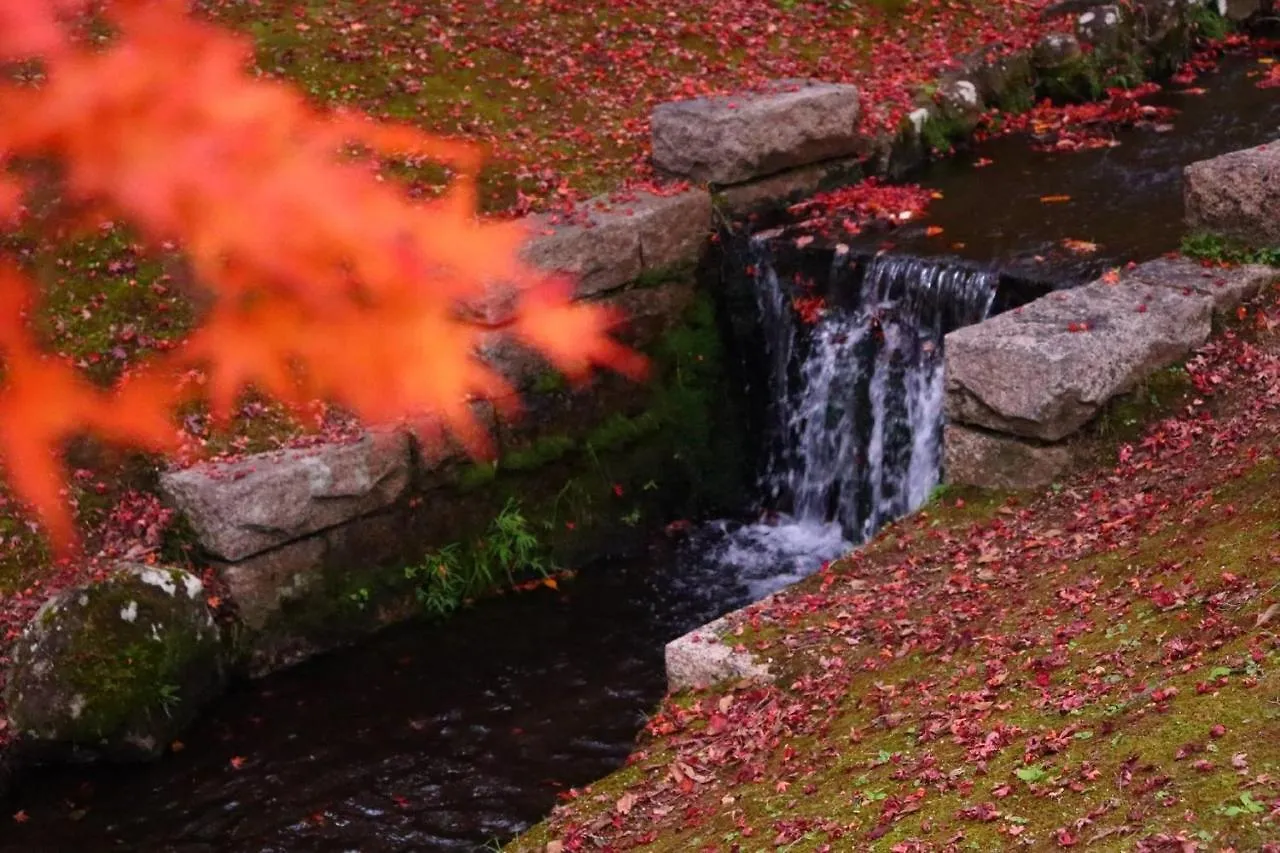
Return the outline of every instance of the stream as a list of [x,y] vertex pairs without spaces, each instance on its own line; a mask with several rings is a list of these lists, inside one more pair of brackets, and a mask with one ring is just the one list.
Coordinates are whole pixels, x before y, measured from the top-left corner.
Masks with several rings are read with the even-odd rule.
[[[153,765],[46,769],[26,774],[6,813],[26,811],[26,823],[4,822],[0,850],[385,851],[475,850],[505,840],[546,816],[561,792],[602,777],[622,765],[646,716],[664,693],[663,645],[683,632],[797,579],[927,495],[925,432],[935,428],[941,414],[903,439],[923,455],[901,462],[904,489],[868,509],[845,508],[852,485],[840,496],[812,490],[823,471],[794,460],[774,480],[789,487],[796,516],[769,525],[709,524],[685,543],[657,542],[645,558],[591,566],[560,590],[500,596],[437,627],[406,624],[352,648],[238,687],[215,703],[183,739],[183,749]],[[1147,259],[1176,248],[1183,233],[1180,171],[1186,163],[1280,137],[1280,90],[1259,90],[1247,75],[1260,67],[1254,58],[1234,57],[1195,84],[1209,91],[1201,96],[1161,92],[1150,100],[1182,109],[1170,132],[1141,129],[1117,133],[1120,147],[1068,154],[1036,153],[1020,138],[999,138],[923,170],[915,180],[942,193],[921,222],[892,233],[893,251],[919,256],[949,255],[1076,283],[1120,261]],[[1085,256],[1061,249],[1064,238],[1098,243],[1098,252]],[[985,297],[962,319],[971,323],[991,302]],[[1069,195],[1067,203],[1043,204],[1049,195]],[[925,225],[942,226],[942,237],[926,235]],[[845,459],[837,447],[823,465]],[[939,382],[926,370],[919,383]]]

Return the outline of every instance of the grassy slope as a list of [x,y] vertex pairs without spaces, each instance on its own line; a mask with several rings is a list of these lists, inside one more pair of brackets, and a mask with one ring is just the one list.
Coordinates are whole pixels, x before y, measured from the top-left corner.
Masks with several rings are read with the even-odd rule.
[[736,641],[771,662],[780,676],[774,687],[732,685],[671,698],[655,713],[628,768],[583,791],[509,850],[542,850],[550,840],[570,849],[723,850],[989,850],[1002,848],[1120,850],[1261,850],[1280,835],[1280,334],[1272,330],[1250,344],[1233,332],[1192,363],[1189,404],[1098,469],[1026,502],[953,495],[884,531],[874,543],[741,621]]
[[[487,171],[482,203],[491,211],[519,210],[614,188],[626,179],[647,177],[648,114],[659,102],[706,92],[725,91],[781,77],[809,76],[861,83],[871,104],[906,104],[909,86],[929,80],[947,59],[984,44],[1026,44],[1040,2],[997,0],[924,0],[918,3],[755,0],[690,0],[675,5],[657,0],[617,0],[606,4],[571,0],[369,3],[352,0],[254,0],[201,0],[197,5],[215,19],[253,34],[262,70],[297,82],[319,101],[355,105],[376,115],[408,121],[439,133],[488,143],[495,157]],[[440,170],[424,164],[402,170],[425,193],[435,192],[446,178]]]

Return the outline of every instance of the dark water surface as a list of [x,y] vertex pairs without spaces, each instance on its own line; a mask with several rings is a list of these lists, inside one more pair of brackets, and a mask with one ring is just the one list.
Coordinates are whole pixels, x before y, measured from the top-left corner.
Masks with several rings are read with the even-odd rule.
[[[1171,132],[1142,127],[1114,134],[1120,146],[1072,153],[1034,152],[1023,137],[1010,136],[987,141],[956,157],[933,163],[910,179],[942,193],[919,223],[896,230],[886,238],[899,251],[920,255],[950,254],[983,262],[999,259],[1002,269],[1018,269],[1033,276],[1046,273],[1055,278],[1080,281],[1118,263],[1147,260],[1178,247],[1184,233],[1181,171],[1186,164],[1280,138],[1280,89],[1258,89],[1254,83],[1265,67],[1252,56],[1228,56],[1217,71],[1190,85],[1207,90],[1203,95],[1185,94],[1173,87],[1142,102],[1178,109]],[[1098,253],[1084,256],[1063,248],[1064,238],[1097,243]],[[1041,197],[1070,195],[1069,202],[1043,203]],[[942,226],[944,232],[931,238],[925,235],[926,225]],[[985,157],[991,164],[977,169],[973,164]]]
[[[759,554],[734,554],[735,570],[663,548],[644,559],[595,566],[561,589],[499,598],[436,629],[415,624],[388,632],[359,647],[240,688],[217,702],[186,737],[184,749],[155,765],[32,772],[6,810],[26,810],[28,823],[0,819],[0,851],[178,850],[183,851],[397,851],[474,850],[495,839],[503,840],[547,814],[560,790],[597,779],[622,764],[644,719],[663,693],[662,645],[680,633],[800,575],[806,568]],[[945,229],[942,237],[925,237],[922,224],[892,235],[901,251],[1015,263],[1074,280],[1121,261],[1146,259],[1176,247],[1182,234],[1181,167],[1195,160],[1280,137],[1280,92],[1257,90],[1247,75],[1259,68],[1254,58],[1239,58],[1197,84],[1210,90],[1203,96],[1165,94],[1152,99],[1182,108],[1172,133],[1138,130],[1122,133],[1118,148],[1072,154],[1036,154],[1020,139],[994,139],[963,158],[929,167],[918,179],[943,193],[926,220]],[[819,550],[833,545],[829,530],[793,528],[777,532]],[[1064,237],[1099,243],[1098,254],[1086,257],[1062,251]],[[1068,204],[1041,204],[1044,195],[1071,195]],[[971,164],[982,156],[993,163],[977,170]]]
[[662,644],[748,598],[754,591],[728,578],[722,585],[687,563],[683,577],[670,553],[652,554],[647,560],[594,567],[556,593],[549,590],[497,598],[434,629],[416,624],[389,631],[357,649],[319,658],[223,697],[183,739],[184,749],[154,765],[136,768],[89,768],[28,775],[9,811],[27,810],[28,824],[0,823],[0,850],[17,850],[364,851],[471,850],[495,838],[505,839],[549,812],[558,791],[605,776],[624,760],[647,712],[663,693]]

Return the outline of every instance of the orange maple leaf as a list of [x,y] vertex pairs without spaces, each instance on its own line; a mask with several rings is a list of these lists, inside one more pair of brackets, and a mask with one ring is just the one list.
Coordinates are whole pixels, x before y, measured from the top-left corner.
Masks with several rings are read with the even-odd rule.
[[[609,337],[619,317],[599,305],[574,304],[571,287],[524,266],[518,252],[528,233],[519,223],[482,223],[476,215],[476,179],[484,154],[478,147],[351,112],[318,110],[292,86],[255,77],[247,71],[254,50],[250,40],[188,16],[180,0],[117,0],[101,4],[113,36],[90,46],[72,35],[85,0],[0,0],[0,60],[40,58],[46,73],[39,87],[0,83],[0,186],[0,220],[13,219],[27,190],[3,165],[24,157],[58,161],[66,180],[61,192],[68,212],[95,210],[129,221],[149,246],[179,245],[199,286],[212,292],[212,308],[182,347],[138,366],[111,389],[94,388],[69,365],[43,356],[26,324],[33,286],[16,269],[0,268],[0,331],[4,376],[0,392],[0,452],[16,495],[35,506],[57,544],[71,542],[71,520],[62,495],[61,443],[80,430],[155,450],[171,449],[176,436],[169,415],[178,404],[204,397],[224,420],[247,389],[255,389],[297,409],[318,399],[344,405],[367,423],[412,419],[451,431],[473,453],[488,445],[472,414],[475,397],[492,397],[510,409],[513,389],[474,355],[483,334],[515,334],[576,379],[596,365],[642,376],[644,360]],[[457,176],[447,195],[426,203],[415,201],[397,183],[378,180],[373,167],[385,156],[429,157],[448,165]],[[516,294],[517,311],[494,328],[459,309],[483,300],[496,285]],[[195,371],[204,383],[178,381]]]

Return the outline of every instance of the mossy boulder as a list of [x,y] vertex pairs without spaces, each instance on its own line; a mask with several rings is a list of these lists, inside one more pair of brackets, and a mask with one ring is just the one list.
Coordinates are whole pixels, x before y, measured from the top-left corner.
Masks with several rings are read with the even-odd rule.
[[15,645],[6,696],[17,748],[25,758],[36,761],[108,759],[126,761],[147,760],[159,756],[208,700],[222,691],[228,670],[227,653],[207,602],[204,586],[195,575],[173,568],[120,564],[107,578],[63,591],[44,604]]

